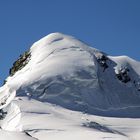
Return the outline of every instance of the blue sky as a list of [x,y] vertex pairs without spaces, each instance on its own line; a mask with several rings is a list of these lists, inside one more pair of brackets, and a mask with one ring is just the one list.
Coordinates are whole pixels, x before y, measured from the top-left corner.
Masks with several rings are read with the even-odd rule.
[[72,35],[81,40],[96,48],[101,50],[111,55],[127,55],[137,60],[140,60],[140,0],[1,0],[0,3],[0,56],[1,60],[0,65],[0,79],[1,83],[7,77],[9,70],[13,63],[18,57],[22,53],[26,50],[28,50],[33,43],[48,34],[52,32],[63,32],[61,33]]

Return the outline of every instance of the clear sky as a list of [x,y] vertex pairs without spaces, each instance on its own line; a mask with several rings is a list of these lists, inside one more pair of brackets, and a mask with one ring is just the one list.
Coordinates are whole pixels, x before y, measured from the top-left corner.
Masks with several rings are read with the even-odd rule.
[[90,45],[107,53],[111,55],[127,55],[137,60],[140,60],[140,0],[1,0],[0,3],[0,61],[0,79],[1,83],[7,76],[10,68],[13,62],[17,59],[20,54],[29,49],[32,44],[36,41],[50,33],[55,32],[60,32],[74,36],[79,39],[82,40]]

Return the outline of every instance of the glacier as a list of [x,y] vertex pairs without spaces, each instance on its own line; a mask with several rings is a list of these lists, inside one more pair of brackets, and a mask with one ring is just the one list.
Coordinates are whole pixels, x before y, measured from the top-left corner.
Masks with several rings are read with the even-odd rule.
[[0,122],[1,129],[0,132],[0,136],[3,140],[7,140],[10,136],[14,140],[34,139],[40,140],[75,139],[86,140],[84,139],[103,140],[111,140],[115,139],[122,140],[138,140],[140,128],[140,78],[140,62],[126,56],[111,56],[99,50],[94,48],[71,36],[60,33],[52,33],[33,44],[29,50],[30,54],[29,62],[21,69],[6,79],[6,83],[0,88],[0,109],[7,113]]

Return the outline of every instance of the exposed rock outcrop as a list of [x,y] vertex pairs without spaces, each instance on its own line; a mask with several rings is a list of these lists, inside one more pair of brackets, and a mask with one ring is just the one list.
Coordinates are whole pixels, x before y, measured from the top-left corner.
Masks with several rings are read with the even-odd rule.
[[20,70],[27,65],[29,61],[31,56],[30,51],[26,51],[22,56],[21,54],[17,61],[14,62],[12,68],[10,68],[9,75],[12,76],[18,71]]

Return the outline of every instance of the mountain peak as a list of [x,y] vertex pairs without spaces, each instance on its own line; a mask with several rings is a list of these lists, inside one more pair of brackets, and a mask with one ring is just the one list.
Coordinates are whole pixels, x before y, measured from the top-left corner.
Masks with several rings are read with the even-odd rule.
[[[111,138],[112,140],[117,138],[125,140],[130,138],[139,140],[139,125],[140,119],[134,119],[140,116],[140,63],[126,56],[120,56],[116,57],[110,56],[96,49],[91,47],[77,39],[73,37],[59,33],[52,33],[33,44],[30,49],[20,56],[13,64],[13,66],[10,70],[10,75],[7,79],[5,84],[0,89],[0,125],[1,129],[0,134],[1,139],[10,139],[6,137],[16,140],[14,139],[37,139],[41,140],[46,139],[51,139],[55,140],[57,139],[66,140],[69,134],[69,139],[78,139],[82,140],[89,139],[105,139]],[[11,133],[11,135],[9,131],[15,131]],[[119,117],[128,117],[126,118],[121,118]]]
[[[133,112],[140,104],[139,89],[140,91],[139,81],[140,83],[139,74],[139,69],[140,65],[139,62],[135,62],[131,61],[126,57],[113,57],[109,56],[102,52],[96,49],[91,47],[77,39],[71,36],[65,35],[61,33],[52,33],[33,44],[29,52],[19,58],[14,64],[15,70],[17,66],[18,67],[17,71],[7,78],[7,82],[1,90],[1,93],[11,94],[14,93],[18,96],[25,96],[39,100],[55,104],[67,108],[74,110],[77,110],[89,113],[94,114],[109,116],[124,116],[128,115],[136,116],[140,116],[140,112]],[[126,113],[129,109],[134,113]],[[8,91],[6,92],[8,86]],[[137,64],[137,68],[135,67]],[[9,93],[11,91],[13,93]]]
[[[58,40],[62,40],[63,38],[68,37],[68,36],[58,32],[54,33],[51,33],[48,35],[42,38],[38,41],[34,43],[33,48],[35,44],[36,45],[40,45],[38,44],[43,45],[48,45]],[[69,37],[70,37],[70,36],[69,35]]]
[[[64,47],[62,46],[68,47],[75,46],[89,50],[89,45],[86,44],[72,36],[64,34],[57,32],[55,33],[51,33],[48,35],[44,37],[38,41],[33,44],[31,48],[31,50],[37,49],[38,48],[51,46]],[[94,48],[92,48],[93,50],[98,52],[100,50],[98,50]]]

